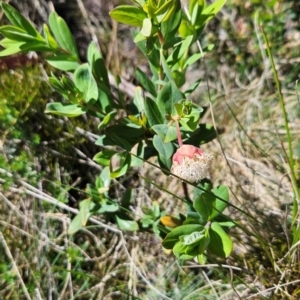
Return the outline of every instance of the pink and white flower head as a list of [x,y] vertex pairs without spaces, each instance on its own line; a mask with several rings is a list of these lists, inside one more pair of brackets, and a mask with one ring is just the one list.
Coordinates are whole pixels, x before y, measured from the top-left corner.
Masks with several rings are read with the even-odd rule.
[[172,162],[171,172],[181,178],[190,182],[198,182],[205,178],[209,177],[209,173],[213,162],[213,158],[211,155],[192,145],[183,145],[177,149],[176,153],[173,155]]

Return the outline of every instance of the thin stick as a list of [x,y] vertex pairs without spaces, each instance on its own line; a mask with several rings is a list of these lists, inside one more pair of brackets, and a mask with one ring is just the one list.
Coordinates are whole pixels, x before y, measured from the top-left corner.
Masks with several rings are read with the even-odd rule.
[[25,295],[26,299],[31,300],[31,298],[26,287],[21,275],[16,264],[8,246],[4,237],[2,233],[0,231],[0,240],[4,247],[5,252],[12,264],[14,270],[16,274],[19,279],[23,290]]
[[[155,287],[151,284],[149,280],[143,275],[136,265],[127,248],[125,239],[122,231],[116,228],[107,225],[95,218],[93,216],[89,221],[105,229],[115,233],[119,236],[124,250],[130,262],[133,266],[136,272],[145,284],[152,290],[160,296],[160,299],[165,299],[170,300],[172,299],[168,297],[161,292]],[[17,180],[26,188],[24,190],[20,189],[12,189],[18,193],[25,193],[33,196],[43,201],[54,205],[60,208],[73,213],[77,215],[79,212],[79,210],[73,208],[42,192],[38,189],[25,182],[21,180]],[[12,178],[12,174],[0,168],[0,174],[3,173]],[[29,298],[31,300],[30,296]]]

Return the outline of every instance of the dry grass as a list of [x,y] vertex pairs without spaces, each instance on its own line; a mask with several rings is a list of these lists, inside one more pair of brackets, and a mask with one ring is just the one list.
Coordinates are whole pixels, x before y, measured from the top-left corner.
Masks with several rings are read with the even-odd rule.
[[[204,267],[193,263],[179,265],[170,254],[164,253],[159,240],[149,233],[124,234],[112,224],[106,224],[99,218],[93,218],[86,229],[72,237],[67,234],[68,226],[77,209],[65,204],[50,196],[41,188],[37,189],[19,178],[14,179],[12,185],[6,190],[1,188],[0,215],[2,262],[11,267],[1,271],[0,282],[1,290],[0,294],[3,298],[46,299],[50,296],[57,299],[136,299],[206,299],[269,299],[296,299],[299,268],[294,252],[289,249],[291,235],[289,231],[290,207],[293,200],[293,193],[285,156],[286,142],[281,112],[268,60],[262,48],[258,50],[261,72],[252,72],[245,81],[230,64],[219,64],[216,71],[191,70],[191,80],[201,76],[203,80],[194,99],[202,104],[210,105],[208,100],[207,81],[210,88],[211,106],[203,120],[213,122],[212,111],[216,127],[221,127],[225,130],[215,141],[203,146],[204,150],[214,154],[215,162],[212,177],[214,184],[227,184],[231,191],[231,203],[247,213],[242,213],[233,207],[229,208],[230,215],[242,226],[231,231],[235,241],[234,254],[223,266],[216,263]],[[127,28],[110,22],[107,15],[113,3],[92,0],[84,2],[79,0],[71,6],[76,11],[82,31],[77,37],[82,47],[82,57],[87,40],[98,41],[107,58],[107,64],[112,71],[123,75],[125,83],[132,80],[135,67],[143,60],[129,41]],[[134,182],[137,186],[135,200],[137,217],[141,215],[140,206],[150,206],[153,200],[158,201],[169,214],[178,213],[183,209],[182,204],[166,192],[140,179]],[[299,102],[295,89],[286,85],[283,89],[295,148],[299,143]],[[145,164],[139,173],[179,196],[183,195],[182,186],[174,179],[164,175],[152,165]],[[44,1],[30,0],[21,4],[13,1],[39,25],[52,8]],[[223,16],[227,16],[235,31],[246,36],[245,19],[239,25],[225,9]],[[82,156],[75,159],[84,166],[92,164],[87,157]],[[284,62],[277,60],[281,78],[285,79]],[[66,171],[59,163],[56,170],[60,175]],[[35,9],[35,15],[29,12],[32,4]],[[211,56],[206,61],[213,64]],[[256,34],[260,42],[260,34],[257,30]],[[81,131],[80,135],[86,135],[86,131]],[[120,185],[119,190],[126,189]],[[90,178],[95,174],[91,171]],[[3,174],[8,171],[0,170]]]

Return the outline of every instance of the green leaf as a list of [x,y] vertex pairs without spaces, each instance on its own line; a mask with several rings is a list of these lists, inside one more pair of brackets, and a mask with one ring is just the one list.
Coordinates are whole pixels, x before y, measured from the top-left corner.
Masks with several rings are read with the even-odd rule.
[[191,65],[204,56],[207,52],[211,51],[214,47],[214,46],[215,45],[211,44],[209,45],[203,49],[203,53],[196,53],[188,57],[188,58],[185,62],[183,66],[184,70],[185,69],[189,66]]
[[174,152],[174,147],[172,143],[171,142],[165,143],[163,143],[163,142],[158,135],[155,135],[153,138],[153,144],[156,149],[158,152],[160,157],[164,157],[166,159],[170,159]]
[[210,242],[209,230],[206,230],[203,238],[202,238],[198,244],[198,253],[199,255],[203,254],[206,250]]
[[108,76],[108,72],[105,65],[105,62],[102,55],[100,51],[96,45],[94,41],[89,44],[88,51],[88,55],[87,53],[89,63],[92,67],[92,70],[96,78],[101,80],[106,86],[108,88],[110,88],[110,85]]
[[51,33],[49,28],[46,23],[45,25],[44,23],[43,27],[43,31],[46,43],[52,48],[54,49],[58,49],[59,47],[59,46]]
[[68,234],[73,234],[85,226],[88,220],[91,215],[90,212],[94,206],[94,205],[89,198],[85,200],[81,201],[79,205],[80,206],[79,211],[79,212],[71,222],[68,230]]
[[146,98],[144,102],[145,109],[145,113],[150,127],[157,124],[161,124],[164,123],[164,120],[162,115],[156,103],[151,99],[147,97]]
[[189,35],[176,45],[175,46],[173,51],[167,60],[170,65],[171,63],[171,66],[175,65],[179,60],[186,52],[193,41],[193,36],[191,35]]
[[113,101],[113,97],[110,92],[109,88],[108,88],[103,84],[98,82],[98,101],[94,104],[97,104],[99,109],[100,110],[107,114],[111,112],[113,109],[114,104]]
[[194,92],[199,85],[201,81],[201,79],[199,79],[193,83],[184,93],[185,97],[187,97]]
[[88,102],[93,99],[98,99],[98,89],[97,84],[95,80],[88,64],[84,64],[80,66],[79,66],[74,73],[74,82],[77,88],[84,94],[84,98],[86,102]]
[[52,12],[49,17],[49,24],[52,32],[57,41],[62,48],[67,51],[71,54],[77,59],[79,60],[79,56],[77,48],[73,37],[68,26],[64,20],[60,17],[58,15],[56,12]]
[[156,77],[158,80],[158,70],[160,66],[160,53],[158,49],[155,46],[154,42],[155,42],[153,38],[151,38],[151,37],[147,39],[147,43],[145,40],[137,41],[136,42],[136,37],[137,39],[139,35],[137,34],[136,33],[134,42],[135,41],[138,47],[147,58],[149,62],[151,70],[155,78]]
[[175,113],[175,106],[173,105],[185,97],[177,87],[174,82],[170,81],[162,88],[158,95],[157,100],[157,105],[160,111],[160,112],[163,116],[167,114],[172,115]]
[[94,162],[95,161],[102,166],[108,166],[110,165],[110,161],[113,155],[117,153],[116,151],[107,149],[97,153],[93,158]]
[[109,123],[115,119],[115,116],[119,113],[116,111],[112,111],[106,115],[103,119],[101,123],[98,125],[98,129],[101,130],[105,128]]
[[109,187],[110,185],[111,180],[110,175],[109,167],[104,167],[101,172],[100,175],[100,177],[103,182],[104,187]]
[[147,19],[147,14],[140,8],[128,5],[122,5],[117,7],[110,12],[110,16],[115,20],[121,23],[123,23],[129,25],[138,27],[142,27],[143,25],[143,21],[146,17]]
[[152,206],[153,216],[156,218],[160,217],[161,213],[159,205],[157,201],[153,201],[155,202],[152,202]]
[[196,255],[191,255],[185,254],[185,253],[187,246],[183,245],[180,241],[176,243],[173,249],[173,252],[176,257],[181,260],[192,260],[195,256]]
[[44,40],[41,36],[31,23],[25,18],[15,9],[11,6],[3,2],[2,1],[1,5],[4,12],[6,16],[10,21],[12,24],[28,33],[31,36],[42,41]]
[[3,45],[2,43],[5,39],[5,43],[7,41],[11,42],[9,44],[11,45],[3,47],[7,48],[1,51],[0,52],[0,57],[9,56],[17,53],[22,52],[21,47],[27,42],[18,42],[9,40],[5,38],[0,43],[2,47]]
[[210,5],[203,9],[202,14],[203,15],[207,15],[211,16],[205,21],[207,22],[212,18],[219,12],[226,2],[228,0],[216,0]]
[[211,217],[213,210],[213,203],[214,199],[215,199],[213,195],[206,193],[201,193],[194,201],[194,202],[193,206],[200,216],[202,220],[203,223],[207,222]]
[[113,125],[107,128],[106,130],[106,134],[110,136],[119,136],[129,141],[130,142],[139,142],[141,135],[145,134],[145,130],[139,126],[134,125],[130,122],[129,124],[119,124]]
[[196,62],[198,60],[203,57],[202,53],[196,53],[190,56],[189,57],[185,62],[183,68],[185,69],[189,66]]
[[[134,92],[133,105],[135,106],[134,109],[133,113],[136,114],[137,114],[145,110],[143,93],[142,89],[140,87],[136,87]],[[140,80],[139,78],[138,80]]]
[[190,13],[192,23],[194,24],[196,20],[197,15],[201,13],[203,9],[206,5],[206,1],[204,0],[190,0],[189,5],[189,15]]
[[203,231],[199,232],[199,230],[188,235],[185,235],[180,237],[180,241],[181,241],[183,245],[193,245],[197,244],[200,240],[204,238],[205,235],[204,235]]
[[109,144],[104,144],[106,145],[115,146],[119,146],[128,151],[130,151],[132,147],[137,143],[132,141],[133,140],[128,141],[127,139],[116,134],[111,135],[113,136],[109,136],[109,138],[112,142]]
[[110,162],[110,177],[113,178],[117,178],[124,175],[128,170],[130,166],[131,160],[131,156],[128,152],[124,152],[122,153],[117,153],[112,156]]
[[[154,13],[155,16],[159,24],[160,23],[166,21],[170,18],[174,9],[174,0],[168,0],[170,1],[166,1],[163,5],[158,5],[159,7]],[[172,8],[173,6],[173,10]]]
[[200,120],[202,110],[200,109],[192,109],[191,113],[188,114],[181,118],[179,122],[180,124],[185,130],[194,132],[197,128]]
[[225,222],[221,221],[223,222],[218,221],[219,225],[223,227],[227,227],[230,228],[236,226],[236,223],[235,223],[231,221],[223,221]]
[[184,222],[185,225],[190,224],[197,224],[206,223],[201,221],[203,221],[201,217],[198,213],[193,211],[189,211],[186,219]]
[[121,200],[121,207],[124,209],[129,209],[129,207],[133,201],[134,199],[134,192],[132,188],[128,188],[123,195],[122,199]]
[[136,221],[122,219],[120,218],[117,215],[115,216],[117,224],[118,225],[120,229],[128,231],[137,231],[139,229],[138,224]]
[[15,41],[10,39],[5,38],[0,41],[0,45],[7,49],[0,52],[0,56],[5,56],[13,54],[20,52],[37,51],[51,51],[51,49],[46,43],[35,40],[24,42]]
[[48,80],[52,87],[66,99],[68,99],[68,90],[66,90],[62,83],[61,83],[59,79],[52,74],[52,76],[48,78]]
[[233,246],[232,240],[219,224],[220,223],[214,222],[211,225],[210,232],[209,230],[210,236],[210,242],[208,246],[208,250],[212,253],[220,257],[221,257],[225,258],[229,256],[232,250]]
[[11,40],[14,40],[20,42],[35,41],[42,42],[34,36],[33,36],[29,34],[24,30],[18,27],[17,27],[10,25],[0,26],[0,33],[5,37]]
[[146,18],[143,20],[143,24],[141,32],[143,36],[148,37],[150,37],[152,32],[152,24],[151,19],[147,18]]
[[206,123],[204,124],[200,124],[198,129],[195,131],[193,133],[189,139],[185,141],[186,144],[190,144],[198,146],[209,142],[216,138],[216,132],[212,124]]
[[67,54],[62,54],[54,56],[48,57],[47,56],[46,60],[50,65],[60,70],[67,71],[71,71],[77,69],[80,65],[77,60],[76,58]]
[[194,232],[198,232],[203,230],[204,226],[203,225],[193,224],[189,224],[187,225],[183,225],[175,228],[169,233],[167,235],[163,241],[162,244],[163,247],[167,249],[172,249],[174,246],[179,240],[180,236],[188,235]]
[[198,255],[199,254],[198,247],[197,245],[187,245],[189,246],[183,245],[185,246],[184,253],[184,254],[189,255],[194,257]]
[[180,0],[172,0],[173,4],[171,9],[168,12],[163,21],[160,25],[162,34],[163,35],[165,39],[165,43],[168,44],[171,39],[173,39],[177,32],[181,22],[182,18],[182,12],[180,2]]
[[77,214],[72,220],[69,226],[68,230],[68,234],[72,235],[73,234],[77,232],[78,231],[83,228],[82,221],[81,223],[81,218],[80,214]]
[[144,161],[145,153],[147,150],[147,146],[144,144],[142,138],[138,143],[138,145],[132,148],[130,154],[131,152],[131,166],[134,167],[140,167],[142,166]]
[[193,25],[197,32],[198,37],[199,36],[203,29],[206,23],[214,17],[220,10],[224,5],[226,2],[226,0],[218,0],[206,7],[202,10],[198,11],[197,16],[195,16]]
[[76,117],[85,113],[86,113],[86,109],[83,108],[78,105],[74,104],[65,104],[58,102],[54,102],[52,103],[48,103],[46,107],[45,113],[50,113],[62,116],[71,117]]
[[136,73],[136,77],[139,82],[145,90],[149,92],[149,93],[155,97],[157,96],[155,85],[153,83],[145,73],[138,68],[137,67]]
[[163,69],[165,74],[169,81],[173,81],[172,72],[169,66],[168,65],[166,60],[164,56],[164,52],[163,49],[160,49],[160,57]]
[[223,185],[221,185],[217,187],[213,189],[212,188],[212,192],[218,197],[222,199],[215,198],[213,205],[213,211],[211,217],[212,218],[216,217],[218,215],[224,211],[228,204],[229,199],[229,195],[227,186]]
[[177,134],[176,129],[174,126],[170,126],[167,124],[158,124],[153,126],[152,127],[152,128],[164,143],[170,142],[177,139]]
[[101,200],[101,207],[98,211],[97,209],[97,213],[101,214],[104,213],[110,213],[115,212],[119,210],[119,207],[118,203],[115,202],[105,198]]

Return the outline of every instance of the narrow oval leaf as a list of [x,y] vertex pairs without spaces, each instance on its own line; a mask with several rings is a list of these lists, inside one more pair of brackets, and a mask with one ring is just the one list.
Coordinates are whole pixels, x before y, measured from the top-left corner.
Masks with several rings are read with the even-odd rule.
[[122,5],[115,8],[115,9],[110,12],[110,16],[115,20],[121,23],[123,23],[129,25],[138,27],[142,27],[143,25],[143,21],[146,17],[147,19],[147,14],[140,8],[128,5]]
[[207,222],[211,217],[213,210],[213,203],[214,199],[215,199],[213,195],[206,193],[201,193],[194,201],[194,202],[193,206],[201,217],[203,223]]
[[117,178],[124,175],[126,173],[130,166],[131,160],[131,156],[128,152],[124,152],[122,153],[117,153],[112,156],[110,162],[110,177],[113,178]]
[[156,90],[155,86],[151,80],[149,78],[143,71],[138,68],[137,67],[136,73],[136,77],[137,79],[144,89],[150,93],[155,97],[156,97]]
[[89,45],[88,49],[88,53],[87,55],[89,64],[93,67],[92,68],[93,73],[97,79],[101,81],[106,87],[110,89],[110,85],[108,76],[108,72],[106,66],[105,67],[105,62],[101,53],[100,49],[96,46],[95,42],[91,42]]
[[162,115],[166,115],[167,114],[172,115],[175,111],[175,103],[176,103],[184,98],[184,96],[182,93],[172,81],[166,84],[161,90],[158,95],[157,100],[157,104],[160,111]]
[[210,232],[209,230],[210,238],[210,242],[208,246],[209,251],[218,256],[221,257],[225,258],[229,256],[232,250],[233,246],[233,245],[232,241],[228,235],[223,229],[217,222],[213,222],[211,225]]
[[98,126],[99,131],[100,130],[105,128],[110,122],[114,120],[115,116],[117,115],[117,111],[112,111],[106,115],[103,119]]
[[144,103],[143,91],[142,91],[141,87],[136,87],[134,93],[133,103],[135,107],[135,111],[132,113],[139,113],[145,110]]
[[163,5],[159,6],[159,7],[154,13],[154,14],[157,19],[158,23],[161,23],[162,21],[167,21],[167,17],[165,20],[164,19],[168,13],[168,12],[173,5],[174,7],[174,1],[172,0],[168,0],[170,1],[166,1]]
[[55,49],[59,48],[59,46],[56,41],[52,35],[48,26],[46,25],[48,24],[44,24],[43,27],[43,31],[46,42],[51,48]]
[[[17,53],[22,52],[21,47],[27,42],[19,42],[8,40],[10,41],[9,46],[5,46],[3,47],[7,48],[1,51],[0,52],[0,57],[2,57],[12,55]],[[2,45],[1,41],[0,43],[2,47],[4,45]],[[6,38],[2,40],[7,40]]]
[[163,142],[164,143],[170,142],[177,139],[177,136],[176,129],[174,126],[170,126],[167,124],[160,124],[152,126],[152,128],[157,134]]
[[70,71],[74,70],[80,66],[80,65],[76,59],[73,56],[61,54],[62,55],[51,56],[53,57],[47,57],[46,61],[52,66],[60,70],[66,71]]
[[52,32],[57,41],[61,47],[65,50],[66,50],[76,58],[79,60],[79,56],[75,41],[66,22],[60,17],[58,15],[56,12],[52,12],[49,17],[49,24]]
[[145,100],[144,104],[145,108],[145,113],[149,124],[152,128],[153,125],[160,124],[164,123],[164,119],[161,113],[158,108],[157,104],[151,99],[147,97]]
[[101,208],[96,212],[100,214],[103,213],[110,213],[115,212],[119,210],[119,205],[115,202],[107,199],[103,199],[101,202]]
[[97,162],[99,164],[103,166],[109,166],[110,162],[111,159],[113,155],[117,153],[117,152],[112,150],[106,149],[108,150],[104,150],[96,154],[93,158],[93,160]]
[[[228,204],[229,196],[229,194],[227,186],[223,185],[221,185],[217,187],[211,190],[218,198],[216,198],[213,204],[213,208],[214,208],[212,215],[212,219],[213,218],[218,215],[224,211]],[[220,198],[222,199],[219,199]]]
[[160,57],[164,72],[166,76],[169,80],[171,83],[173,80],[172,72],[165,58],[163,49],[160,49]]
[[0,33],[5,37],[9,39],[21,42],[27,41],[31,41],[35,40],[39,42],[42,42],[36,38],[36,37],[29,34],[24,30],[18,27],[10,25],[0,26]]
[[80,206],[79,211],[79,212],[71,222],[71,223],[68,230],[68,234],[73,234],[85,226],[90,216],[90,210],[93,208],[94,204],[90,202],[92,201],[90,199],[86,199],[82,201],[81,201],[79,205]]
[[172,143],[171,142],[165,143],[163,143],[163,142],[158,135],[155,135],[153,138],[153,144],[156,149],[158,152],[160,156],[161,157],[165,157],[163,158],[168,159],[173,155],[174,151],[174,147]]
[[48,103],[46,107],[45,113],[50,113],[62,116],[71,117],[75,117],[83,114],[86,113],[86,110],[79,106],[75,104],[63,104],[59,102],[55,102],[53,103]]
[[118,225],[120,229],[130,231],[137,231],[139,229],[138,224],[136,221],[129,220],[125,220],[120,218],[116,215],[116,219],[117,225]]
[[93,99],[98,99],[98,87],[88,64],[83,64],[77,68],[74,74],[74,82],[76,86],[84,95],[85,101],[88,102]]
[[151,36],[152,28],[152,24],[151,19],[147,18],[146,17],[143,21],[143,24],[141,32],[145,37],[149,37]]
[[78,231],[83,228],[83,226],[81,221],[81,217],[78,213],[72,220],[69,226],[68,230],[68,234],[72,235],[73,234],[77,232]]

